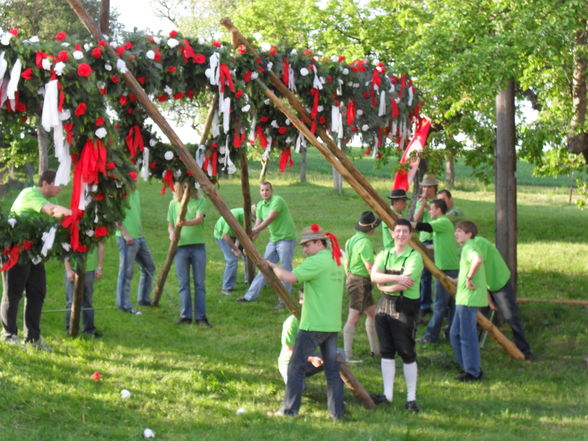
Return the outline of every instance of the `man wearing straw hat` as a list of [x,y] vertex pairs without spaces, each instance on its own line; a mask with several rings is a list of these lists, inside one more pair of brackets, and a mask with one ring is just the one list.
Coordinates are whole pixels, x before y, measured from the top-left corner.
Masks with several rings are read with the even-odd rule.
[[[391,205],[390,207],[393,213],[401,218],[406,216],[403,214],[407,206],[407,201],[411,200],[408,198],[405,189],[393,189],[388,197],[391,201]],[[383,246],[384,250],[388,250],[394,247],[394,241],[392,237],[391,232],[387,225],[383,223],[382,228],[382,234]]]
[[363,312],[367,315],[365,325],[371,352],[375,356],[379,356],[379,351],[375,323],[375,306],[372,294],[372,285],[370,277],[370,273],[374,260],[374,249],[371,237],[374,231],[382,221],[376,217],[372,211],[364,211],[355,226],[357,232],[345,243],[346,265],[346,290],[349,295],[349,304],[348,317],[343,329],[344,350],[347,362],[361,362],[358,360],[354,360],[352,347],[356,327]]
[[[292,272],[279,267],[273,262],[268,263],[278,278],[288,284],[299,282],[303,283],[304,295],[299,329],[289,365],[284,402],[279,411],[267,413],[271,416],[297,415],[299,411],[304,385],[305,369],[308,358],[319,346],[324,365],[324,371],[327,382],[327,397],[330,416],[335,419],[340,419],[344,416],[343,385],[339,375],[339,365],[336,358],[338,335],[341,325],[342,298],[345,273],[340,261],[341,254],[335,235],[325,232],[317,223],[303,229],[300,243],[307,257],[300,266],[296,267]],[[332,251],[328,248],[327,240],[331,242]]]

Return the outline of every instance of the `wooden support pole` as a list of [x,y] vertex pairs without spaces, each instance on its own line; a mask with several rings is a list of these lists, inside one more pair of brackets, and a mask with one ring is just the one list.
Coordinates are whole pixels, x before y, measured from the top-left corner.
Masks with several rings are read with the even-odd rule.
[[[317,127],[317,136],[315,136],[290,108],[268,88],[261,80],[257,79],[257,84],[264,88],[264,93],[290,120],[307,139],[345,179],[352,187],[388,226],[392,229],[397,216],[389,208],[387,204],[344,153],[339,150],[336,144],[321,127]],[[451,295],[455,296],[456,288],[447,275],[437,268],[424,246],[414,237],[410,242],[410,246],[421,254],[424,264],[443,285]],[[477,318],[478,322],[514,359],[524,360],[524,354],[489,321],[482,314],[478,313]],[[294,94],[289,90],[273,72],[269,70],[268,75],[273,86],[287,99],[289,103],[307,125],[311,123],[310,115]],[[225,18],[221,22],[231,33],[234,39],[245,45],[249,52],[256,54],[257,50],[233,25],[229,19]],[[317,137],[321,138],[323,144]]]
[[[154,296],[151,302],[151,306],[158,306],[172,262],[176,252],[181,232],[181,228],[180,224],[185,220],[185,216],[189,199],[189,190],[185,189],[181,201],[180,212],[174,228],[174,238],[170,243],[165,261],[160,273],[159,279],[158,279]],[[206,119],[200,141],[201,145],[205,143],[211,128],[217,106],[218,100],[215,96]],[[180,183],[179,185],[184,185]]]
[[[240,161],[241,183],[243,199],[244,219],[244,227],[246,232],[250,237],[252,229],[252,214],[251,209],[252,201],[249,180],[248,162],[246,153],[247,151],[245,146],[242,149]],[[251,284],[255,275],[255,266],[252,260],[246,255],[244,257],[244,271],[246,272],[248,284]]]
[[85,257],[76,262],[77,264],[75,274],[73,296],[70,313],[69,331],[68,335],[75,338],[79,333],[80,318],[82,306],[82,301],[85,277]]
[[520,298],[520,296],[517,300],[518,303],[548,303],[566,305],[575,306],[579,306],[588,307],[588,300],[562,299],[552,299],[530,298]]
[[[206,175],[195,161],[173,129],[149,98],[132,73],[126,72],[120,74],[130,91],[134,93],[138,101],[144,108],[147,113],[161,129],[170,141],[174,149],[186,167],[190,171],[201,186],[202,191],[206,194],[235,233],[241,244],[245,249],[248,255],[263,274],[268,284],[282,300],[285,305],[292,313],[299,314],[299,306],[290,296],[280,281],[260,254],[248,235],[235,218],[228,207]],[[102,39],[100,33],[79,0],[68,0],[69,4],[90,32],[98,40]],[[113,56],[117,57],[116,51],[108,44],[106,48]]]

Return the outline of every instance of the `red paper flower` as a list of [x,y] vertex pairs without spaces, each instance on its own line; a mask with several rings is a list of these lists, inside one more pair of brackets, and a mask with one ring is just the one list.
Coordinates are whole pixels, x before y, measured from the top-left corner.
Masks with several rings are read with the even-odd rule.
[[199,64],[204,64],[206,61],[206,57],[202,54],[196,54],[193,58],[194,63]]
[[368,92],[364,92],[363,95],[365,99],[370,98],[371,94]]
[[131,50],[133,47],[133,43],[131,42],[128,42],[124,43],[124,48],[127,50]]
[[172,73],[176,72],[178,70],[173,66],[169,66],[167,70],[167,72],[171,74]]
[[262,116],[260,119],[261,122],[267,122],[269,121],[269,117],[265,116]]
[[321,227],[317,224],[312,224],[310,228],[311,228],[311,231],[316,232],[314,233],[319,232],[320,228]]
[[345,59],[345,57],[343,56],[339,56],[338,58],[338,62],[340,62],[340,63],[344,61]]
[[119,81],[119,79],[117,75],[115,73],[113,76],[112,74],[111,81],[114,83],[118,83]]
[[88,78],[91,75],[92,71],[91,67],[87,64],[85,63],[81,63],[78,67],[78,68],[77,72],[79,76]]
[[159,102],[164,102],[168,101],[169,98],[167,94],[165,94],[158,96],[157,99]]
[[128,173],[129,177],[134,180],[137,180],[138,176],[137,172],[133,171],[132,171]]
[[157,164],[156,162],[150,162],[149,165],[150,168],[152,169],[156,168]]
[[272,45],[270,49],[269,54],[270,56],[274,56],[277,52],[277,47]]
[[246,49],[244,45],[242,44],[238,46],[236,50],[240,53],[243,54],[247,53],[246,52]]
[[96,371],[91,375],[91,379],[95,381],[100,381],[101,379],[101,374],[97,371]]
[[313,53],[313,51],[311,50],[305,50],[302,52],[306,55],[312,55]]
[[161,54],[158,48],[157,48],[154,54],[154,61],[160,61],[161,59]]
[[122,46],[117,46],[116,51],[119,56],[120,56],[125,52],[125,48]]
[[107,227],[105,226],[100,226],[94,229],[94,237],[98,238],[102,237],[107,236],[109,232]]
[[35,242],[24,240],[23,239],[22,246],[24,250],[26,250],[30,249],[34,243]]
[[103,47],[107,47],[107,45],[105,41],[103,40],[102,40],[97,43],[98,45]]
[[214,40],[212,44],[216,47],[220,47],[219,48],[222,46],[221,43],[216,40]]
[[106,163],[107,170],[111,170],[115,168],[116,166],[114,162],[112,161],[110,161]]
[[101,95],[106,95],[107,92],[105,88],[101,88],[100,87],[99,92]]
[[58,32],[55,37],[57,41],[62,41],[66,39],[66,33],[64,32]]
[[235,93],[235,97],[238,98],[240,98],[244,93],[244,91],[243,90],[239,90]]
[[127,104],[127,98],[126,96],[122,96],[119,98],[119,102],[122,106],[126,106]]
[[84,115],[87,109],[87,107],[86,103],[82,102],[80,102],[74,112],[74,113],[76,116],[80,116]]
[[32,78],[32,68],[27,68],[21,73],[21,77],[26,80],[31,80]]
[[8,32],[14,36],[17,36],[18,34],[18,29],[16,28],[12,28],[12,29],[8,31]]
[[184,97],[184,94],[182,92],[178,92],[173,95],[173,96],[175,100],[176,100],[180,99]]
[[145,77],[143,76],[139,77],[137,77],[137,81],[141,84],[143,85],[145,82]]
[[57,58],[62,62],[67,62],[69,58],[69,55],[67,51],[60,51],[58,54]]
[[283,135],[287,133],[287,128],[283,126],[281,126],[278,128],[278,132]]
[[179,33],[175,30],[171,30],[173,31],[170,31],[169,36],[171,38],[175,38],[178,34]]
[[97,193],[94,197],[95,200],[98,201],[102,201],[106,198],[105,197],[104,193]]
[[332,76],[328,76],[326,79],[327,82],[330,83],[334,80],[333,79]]
[[185,92],[185,96],[190,99],[193,98],[194,94],[194,91],[193,90],[189,90]]
[[251,81],[252,72],[249,70],[247,70],[243,76],[243,80],[247,83]]
[[102,48],[98,47],[99,48],[93,48],[91,51],[91,55],[95,58],[97,59],[102,58]]
[[134,113],[134,109],[130,107],[128,108],[127,109],[126,113],[129,114],[129,115]]
[[104,125],[105,121],[103,118],[99,117],[98,116],[95,120],[95,124],[98,126],[100,126]]

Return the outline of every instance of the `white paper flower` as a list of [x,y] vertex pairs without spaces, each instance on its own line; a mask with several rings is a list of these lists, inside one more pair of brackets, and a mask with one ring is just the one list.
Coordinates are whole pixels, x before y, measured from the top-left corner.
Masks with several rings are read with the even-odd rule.
[[259,76],[258,72],[252,72],[251,77],[253,79],[257,79]]
[[73,55],[74,59],[79,60],[83,58],[84,56],[82,51],[81,51],[75,50],[77,51],[74,51],[72,55]]
[[322,105],[318,105],[320,106],[317,106],[317,111],[319,112],[323,112],[324,108]]
[[264,99],[264,103],[265,105],[269,105],[270,103],[270,99],[268,98],[266,99]]
[[17,222],[18,221],[14,218],[11,218],[7,219],[7,221],[13,229]]
[[99,127],[95,132],[96,137],[97,137],[100,139],[102,139],[106,137],[107,135],[107,130],[103,127]]
[[145,438],[155,438],[155,434],[150,428],[146,428],[145,430],[144,428],[144,432],[143,434]]
[[303,76],[307,76],[309,74],[309,70],[308,69],[303,67],[303,68],[300,69],[300,74]]
[[361,127],[361,128],[363,132],[364,130],[364,132],[368,130],[369,129],[369,125],[365,124]]
[[40,40],[38,36],[33,36],[28,40],[32,43],[38,43]]
[[118,59],[117,62],[117,69],[121,74],[125,74],[128,73],[128,69],[124,60]]
[[[63,47],[67,47],[66,48],[70,46],[70,43],[65,41],[61,43],[62,48]],[[32,37],[31,40],[32,42]],[[33,38],[35,38],[34,36]]]
[[158,143],[159,142],[155,139],[150,139],[149,142],[150,147],[153,147],[157,145]]
[[92,229],[88,230],[84,233],[89,237],[93,237],[94,235],[94,230],[90,230]]
[[376,70],[381,73],[384,69],[382,68],[384,67],[378,66],[377,65]]
[[241,111],[245,113],[250,111],[251,106],[248,104],[247,104],[241,108]]
[[164,157],[168,162],[174,158],[174,155],[172,151],[169,150],[165,152]]
[[1,44],[6,46],[9,45],[11,38],[12,40],[13,35],[9,32],[5,32],[2,36],[0,40]]
[[342,72],[344,75],[348,75],[349,73],[349,69],[345,68],[342,70]]
[[267,70],[272,70],[273,66],[273,62],[268,62],[267,65]]
[[291,56],[293,56],[297,55],[297,53],[296,49],[292,49],[290,53]]
[[257,32],[255,33],[253,33],[253,37],[258,41],[262,39],[263,37],[261,33]]
[[358,117],[359,116],[360,116],[364,114],[363,110],[361,109],[357,109],[356,113]]
[[168,85],[167,84],[164,88],[164,92],[168,94],[168,95],[172,95],[173,93],[173,89]]
[[55,64],[54,70],[57,75],[60,76],[62,75],[66,65],[62,62],[60,61]]
[[61,243],[62,248],[67,252],[69,252],[71,248],[70,244],[66,242],[62,242],[64,243]]
[[47,71],[49,71],[51,68],[52,64],[51,62],[48,58],[44,58],[42,61],[42,68]]
[[71,113],[70,109],[65,109],[61,112],[60,112],[58,116],[60,121],[65,121],[71,118]]
[[160,45],[161,41],[161,37],[155,36],[153,39],[155,44],[158,45]]
[[109,64],[105,64],[104,67],[106,71],[112,71],[112,66]]
[[179,45],[179,41],[178,40],[174,38],[170,38],[169,40],[168,38],[167,45],[172,49]]
[[291,123],[291,122],[288,118],[285,120],[285,124],[289,126]]
[[273,120],[270,124],[271,126],[275,128],[279,128],[279,125],[277,121],[275,120]]
[[267,52],[271,50],[271,44],[267,42],[262,42],[260,48],[261,46],[262,51]]
[[149,59],[153,60],[155,57],[155,52],[152,50],[148,50],[146,53],[146,57]]
[[86,51],[90,50],[91,46],[89,43],[85,43],[84,46],[83,45],[85,51]]

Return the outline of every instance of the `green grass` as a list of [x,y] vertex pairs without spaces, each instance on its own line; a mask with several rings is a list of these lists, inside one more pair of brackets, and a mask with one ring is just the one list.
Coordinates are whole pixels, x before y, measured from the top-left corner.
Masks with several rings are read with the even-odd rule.
[[[324,376],[311,378],[298,418],[275,420],[265,417],[267,411],[277,409],[283,396],[283,385],[276,367],[281,325],[288,313],[272,310],[277,297],[266,288],[257,303],[239,304],[233,299],[246,289],[241,282],[233,298],[219,293],[223,264],[222,256],[212,237],[212,227],[219,214],[212,208],[207,219],[207,309],[213,329],[173,325],[179,314],[176,277],[172,270],[159,308],[142,308],[143,316],[126,315],[113,308],[119,254],[113,239],[108,240],[104,279],[95,284],[96,325],[105,334],[101,340],[71,339],[64,334],[63,311],[64,301],[63,266],[54,260],[47,264],[48,291],[42,323],[44,339],[56,350],[50,354],[0,344],[0,440],[140,440],[145,427],[155,431],[157,440],[379,440],[554,440],[584,440],[588,431],[588,371],[581,361],[588,356],[587,308],[535,303],[521,305],[528,336],[539,361],[531,364],[512,359],[490,338],[481,352],[485,380],[478,384],[461,384],[452,379],[456,373],[451,345],[419,346],[419,381],[417,398],[422,410],[417,416],[404,412],[405,386],[400,367],[397,372],[394,404],[367,411],[346,391],[347,416],[343,422],[333,422],[327,417]],[[519,297],[583,299],[588,280],[586,214],[567,204],[567,195],[543,190],[537,193],[519,193]],[[348,186],[340,196],[331,189],[331,178],[312,169],[308,184],[298,184],[296,172],[281,175],[273,168],[268,177],[289,205],[299,229],[316,221],[339,236],[341,243],[353,234],[353,225],[366,205]],[[141,184],[145,236],[157,263],[163,263],[168,243],[164,219],[170,196],[159,195],[160,184]],[[494,193],[455,190],[455,198],[466,214],[480,225],[483,236],[494,239]],[[353,347],[367,363],[352,370],[368,391],[381,392],[381,379],[378,363],[369,359],[367,339],[361,324]],[[231,208],[238,205],[241,198],[238,179],[223,181],[218,189]],[[388,192],[390,181],[374,177],[371,181],[381,194]],[[268,237],[266,232],[256,242],[261,251]],[[96,383],[89,377],[98,370],[104,379]],[[133,396],[123,401],[120,390],[129,389]],[[301,249],[296,249],[295,265],[302,261]],[[131,288],[134,302],[137,284],[137,275]],[[374,237],[380,249],[380,232]],[[240,407],[247,413],[235,415]]]

